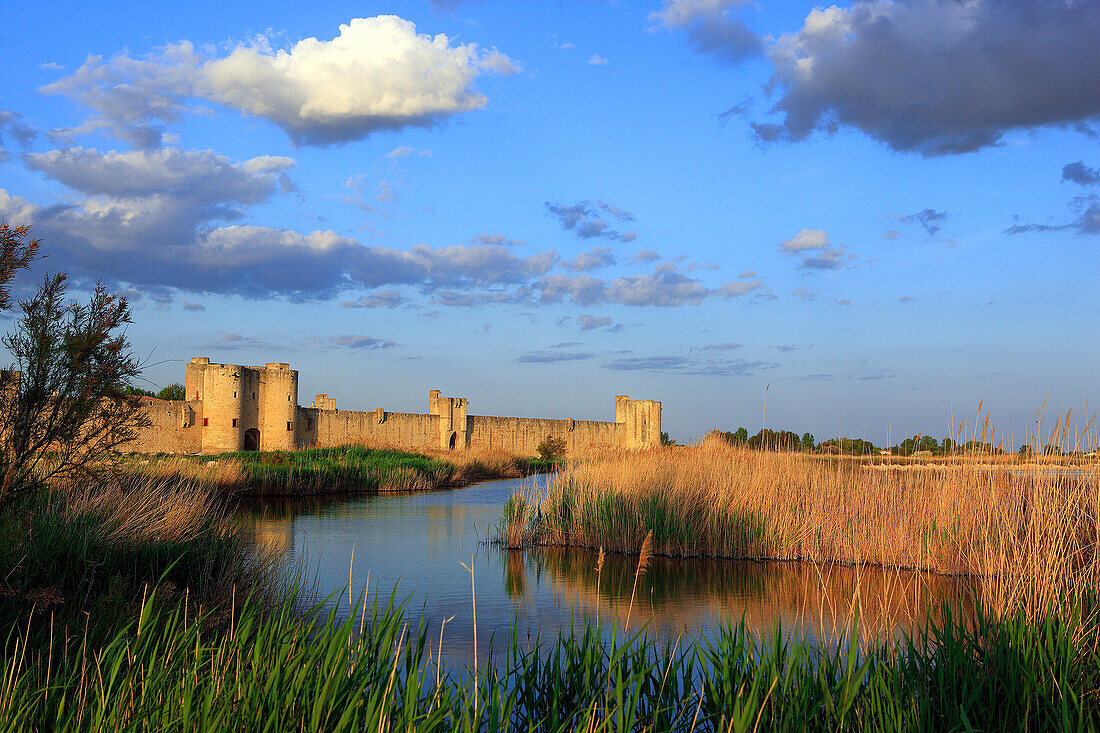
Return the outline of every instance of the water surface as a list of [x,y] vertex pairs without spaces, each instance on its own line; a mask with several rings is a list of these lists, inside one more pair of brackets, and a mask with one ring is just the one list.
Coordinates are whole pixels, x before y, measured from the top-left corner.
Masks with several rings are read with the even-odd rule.
[[444,655],[464,662],[472,657],[474,591],[480,660],[487,659],[491,639],[499,652],[514,627],[525,646],[540,634],[545,638],[587,617],[635,630],[642,626],[654,637],[697,636],[743,616],[752,628],[771,632],[779,622],[786,631],[828,640],[845,631],[856,606],[866,633],[887,634],[912,628],[945,603],[966,613],[973,606],[966,580],[914,572],[777,562],[656,558],[634,586],[637,557],[609,555],[600,573],[592,551],[560,547],[508,550],[486,543],[509,495],[546,477],[485,482],[459,489],[403,494],[388,493],[294,500],[274,500],[242,506],[239,510],[268,554],[301,568],[323,596],[342,589],[339,612],[347,614],[349,583],[353,600],[365,590],[387,596],[396,588],[398,599],[407,600],[410,618],[424,620],[437,640],[441,621],[448,618],[443,645]]

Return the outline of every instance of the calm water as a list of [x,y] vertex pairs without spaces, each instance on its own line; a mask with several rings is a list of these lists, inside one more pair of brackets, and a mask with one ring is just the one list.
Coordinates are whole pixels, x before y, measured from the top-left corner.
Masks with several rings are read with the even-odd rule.
[[[356,599],[363,590],[388,596],[396,587],[398,599],[408,599],[409,615],[425,620],[437,640],[441,620],[450,618],[444,636],[444,655],[465,662],[472,654],[471,575],[461,564],[474,567],[479,656],[485,660],[492,635],[500,649],[514,626],[525,644],[539,633],[545,638],[585,616],[626,623],[637,558],[609,556],[598,578],[593,552],[560,548],[511,551],[485,544],[509,495],[538,478],[485,482],[465,488],[424,493],[363,495],[320,500],[270,501],[239,508],[266,552],[304,570],[323,596],[341,589],[340,612],[347,613],[347,585]],[[887,633],[909,627],[945,601],[961,611],[970,609],[969,591],[964,580],[915,573],[782,563],[655,558],[648,572],[640,578],[629,618],[632,630],[645,623],[654,636],[697,635],[744,614],[750,626],[771,631],[778,621],[788,631],[828,639],[844,629],[856,598],[860,601],[862,625],[870,632]]]

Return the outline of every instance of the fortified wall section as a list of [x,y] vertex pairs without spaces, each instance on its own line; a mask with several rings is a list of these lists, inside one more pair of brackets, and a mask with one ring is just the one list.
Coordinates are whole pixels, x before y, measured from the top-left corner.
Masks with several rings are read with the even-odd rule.
[[468,399],[441,396],[439,389],[429,391],[429,414],[387,412],[380,408],[370,412],[338,410],[334,398],[318,393],[310,407],[298,406],[298,372],[285,363],[268,363],[264,367],[214,364],[205,357],[195,357],[186,367],[186,401],[147,400],[145,408],[152,425],[125,448],[133,452],[202,453],[209,454],[242,450],[274,450],[354,444],[412,449],[437,449],[494,448],[534,455],[540,442],[549,435],[564,438],[568,452],[608,448],[641,449],[660,446],[661,402],[616,396],[614,422],[468,415]]
[[136,439],[126,446],[127,451],[143,453],[201,453],[203,445],[202,426],[203,402],[173,401],[146,399],[143,402],[143,409],[150,422],[150,426],[141,431]]

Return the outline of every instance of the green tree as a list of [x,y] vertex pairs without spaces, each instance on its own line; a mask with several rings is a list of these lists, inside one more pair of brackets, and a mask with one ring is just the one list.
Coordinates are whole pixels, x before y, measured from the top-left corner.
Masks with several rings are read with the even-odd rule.
[[138,397],[155,397],[156,395],[151,391],[143,388],[128,384],[123,387],[122,392],[124,395]]
[[[87,305],[68,299],[66,274],[47,275],[36,294],[18,304],[22,315],[2,341],[15,363],[0,378],[0,480],[0,509],[10,504],[51,478],[91,477],[98,472],[103,455],[134,438],[147,421],[136,397],[126,394],[124,389],[136,379],[141,367],[131,352],[122,328],[132,320],[126,299],[109,293],[102,285],[96,286]],[[28,267],[38,248],[38,240],[27,241],[28,229],[0,226],[0,305],[8,307],[9,286],[16,270]]]
[[764,429],[747,440],[748,448],[782,451],[798,451],[801,445],[801,438],[795,433],[791,431],[775,431],[768,429]]
[[663,446],[672,446],[677,445],[675,441],[671,439],[669,433],[665,432],[661,432],[660,437],[662,447]]
[[813,452],[815,445],[815,441],[814,437],[811,433],[807,432],[803,434],[801,441],[801,450],[804,452]]
[[172,383],[161,389],[156,395],[158,399],[173,401],[181,401],[186,399],[186,389],[184,385],[177,383]]

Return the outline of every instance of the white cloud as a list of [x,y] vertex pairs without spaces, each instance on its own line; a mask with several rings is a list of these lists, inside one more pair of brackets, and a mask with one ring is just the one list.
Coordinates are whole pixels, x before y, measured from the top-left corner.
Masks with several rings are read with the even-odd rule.
[[596,54],[592,54],[587,61],[587,64],[597,66],[604,66],[608,64],[608,59],[607,59]]
[[855,255],[849,254],[846,247],[835,247],[831,245],[826,234],[823,230],[803,229],[791,239],[785,240],[779,244],[779,250],[783,253],[788,254],[801,255],[800,269],[817,270],[835,270],[843,268],[854,259]]
[[483,107],[488,101],[472,87],[477,77],[486,73],[515,74],[520,67],[498,50],[483,51],[474,43],[453,45],[446,35],[417,34],[414,23],[393,15],[352,19],[333,40],[303,39],[288,49],[273,50],[266,38],[236,47],[227,57],[207,59],[188,42],[170,45],[140,60],[123,53],[107,61],[93,55],[75,73],[41,89],[46,93],[62,93],[79,100],[100,115],[89,124],[107,124],[121,133],[145,137],[146,147],[159,146],[161,125],[179,120],[189,98],[203,98],[270,121],[282,127],[297,144],[334,144],[359,139],[379,130],[399,130],[410,126],[431,127],[455,114]]
[[803,229],[791,239],[785,240],[778,245],[781,252],[790,253],[822,249],[830,245],[827,236],[823,230],[817,230]]
[[23,159],[28,168],[39,171],[69,187],[90,195],[106,195],[124,198],[135,198],[167,194],[205,205],[223,205],[229,201],[249,205],[261,203],[269,199],[280,181],[280,175],[296,164],[290,157],[262,156],[239,163],[209,150],[186,151],[177,149],[166,149],[150,151],[105,152],[77,147],[38,154],[26,154]]

